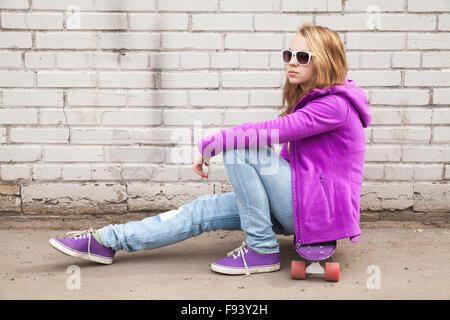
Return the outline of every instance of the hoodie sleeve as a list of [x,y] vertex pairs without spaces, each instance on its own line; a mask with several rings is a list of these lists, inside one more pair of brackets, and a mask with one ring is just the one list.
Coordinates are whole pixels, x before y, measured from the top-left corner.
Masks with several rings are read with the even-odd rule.
[[346,98],[338,95],[326,95],[310,101],[301,109],[296,110],[295,112],[275,119],[259,122],[246,122],[241,125],[221,130],[217,132],[202,138],[198,142],[198,148],[201,154],[206,158],[214,156],[227,149],[250,147],[260,147],[275,144],[285,143],[324,133],[336,129],[345,124],[348,116],[348,102]]

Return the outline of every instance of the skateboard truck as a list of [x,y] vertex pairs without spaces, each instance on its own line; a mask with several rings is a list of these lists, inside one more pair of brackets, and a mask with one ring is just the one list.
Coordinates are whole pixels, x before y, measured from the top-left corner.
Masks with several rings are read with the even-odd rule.
[[306,268],[306,263],[303,261],[292,261],[291,266],[291,275],[292,279],[298,279],[305,280],[307,274],[313,276],[324,276],[325,280],[339,282],[339,263],[334,263],[326,262],[323,268],[321,261],[330,257],[334,252],[337,245],[337,241],[329,241],[329,242],[301,245],[297,244],[295,247],[298,254],[309,262],[309,264]]

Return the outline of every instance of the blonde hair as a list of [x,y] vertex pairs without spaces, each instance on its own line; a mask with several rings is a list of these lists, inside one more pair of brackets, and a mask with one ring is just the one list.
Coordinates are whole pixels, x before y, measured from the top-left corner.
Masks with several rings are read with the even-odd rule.
[[294,85],[290,83],[287,77],[286,78],[282,98],[282,106],[279,108],[286,109],[278,116],[281,117],[291,113],[297,102],[312,89],[318,88],[331,87],[335,85],[342,85],[348,70],[346,55],[344,46],[338,33],[324,26],[316,26],[310,23],[303,23],[297,30],[297,34],[300,34],[307,39],[310,49],[315,55],[310,58],[314,60],[314,69],[312,78],[308,83],[299,85]]

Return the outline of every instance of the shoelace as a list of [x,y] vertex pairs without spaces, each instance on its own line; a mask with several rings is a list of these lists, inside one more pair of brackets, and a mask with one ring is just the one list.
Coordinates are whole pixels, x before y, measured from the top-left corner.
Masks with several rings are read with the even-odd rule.
[[[247,263],[244,257],[244,254],[249,252],[248,251],[246,247],[246,243],[247,242],[243,241],[240,247],[237,248],[227,253],[228,258],[229,257],[233,256],[234,259],[237,259],[237,257],[242,257],[242,258],[246,272],[245,274],[246,276],[250,275],[249,269],[248,268]],[[236,252],[238,254],[235,256]]]
[[86,230],[76,231],[67,232],[66,235],[67,236],[76,239],[88,238],[88,256],[90,256],[90,247],[92,234],[96,232],[95,231],[92,227]]

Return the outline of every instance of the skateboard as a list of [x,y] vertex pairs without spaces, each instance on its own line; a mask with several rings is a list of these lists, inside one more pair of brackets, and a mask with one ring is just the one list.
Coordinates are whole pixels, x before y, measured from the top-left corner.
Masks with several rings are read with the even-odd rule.
[[339,282],[339,263],[334,263],[326,262],[324,266],[320,262],[330,257],[336,249],[337,241],[329,241],[320,243],[301,245],[296,245],[295,248],[298,254],[309,262],[307,268],[305,261],[292,261],[291,266],[291,275],[292,279],[298,279],[305,280],[307,275],[320,276],[324,276],[325,280]]

